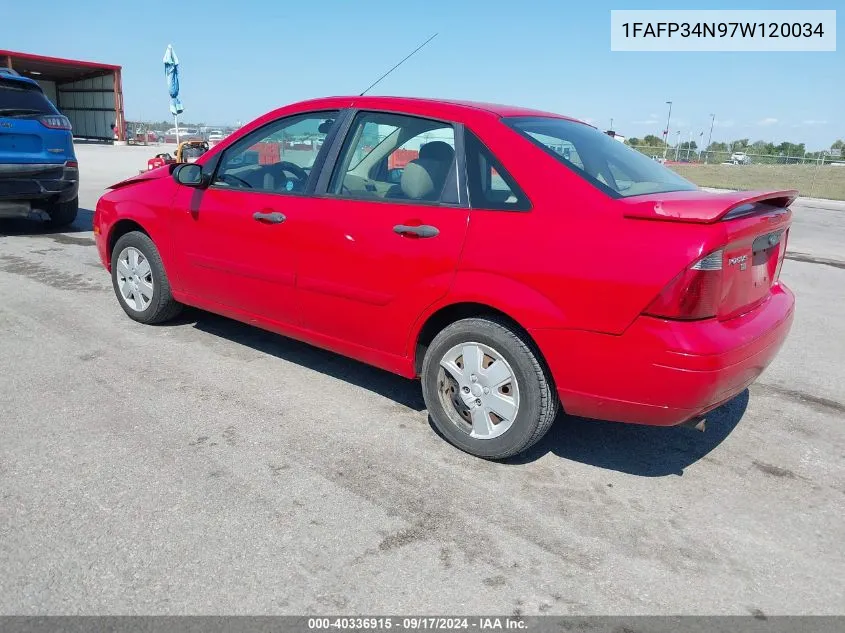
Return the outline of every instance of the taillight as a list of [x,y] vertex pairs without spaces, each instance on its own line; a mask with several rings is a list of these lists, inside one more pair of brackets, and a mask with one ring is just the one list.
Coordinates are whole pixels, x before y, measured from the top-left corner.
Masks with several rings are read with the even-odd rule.
[[773,283],[779,281],[779,277],[785,256],[787,247],[788,229],[781,238],[779,246],[779,250],[775,273],[772,279]]
[[39,122],[46,127],[52,129],[72,130],[71,124],[68,118],[62,115],[46,115],[38,118]]
[[78,161],[74,160],[69,160],[65,162],[65,167],[68,168],[74,169],[78,169]]
[[711,318],[716,316],[721,297],[723,250],[719,249],[698,260],[673,279],[645,311],[649,315],[669,319],[690,320]]

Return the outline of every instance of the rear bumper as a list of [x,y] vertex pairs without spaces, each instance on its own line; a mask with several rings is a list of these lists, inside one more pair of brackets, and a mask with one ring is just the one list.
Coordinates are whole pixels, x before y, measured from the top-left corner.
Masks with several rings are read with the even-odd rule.
[[0,218],[6,208],[5,215],[19,215],[28,202],[30,207],[40,208],[55,203],[65,202],[77,198],[79,185],[79,173],[77,168],[67,167],[62,163],[57,164],[0,164]]
[[781,347],[791,327],[794,314],[794,296],[785,285],[776,284],[769,299],[751,312],[723,322],[714,319],[694,322],[673,321],[642,316],[620,336],[563,330],[536,330],[530,331],[549,364],[564,409],[570,414],[593,418],[665,426],[675,425],[707,412],[734,397],[754,381],[771,362]]

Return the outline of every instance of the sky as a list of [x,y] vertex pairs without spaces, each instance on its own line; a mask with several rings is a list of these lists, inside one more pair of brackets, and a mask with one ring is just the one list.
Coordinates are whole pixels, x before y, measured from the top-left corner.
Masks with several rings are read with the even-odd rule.
[[[669,100],[673,101],[670,140],[709,135],[711,113],[716,115],[712,141],[740,139],[805,142],[809,150],[825,148],[845,135],[845,11],[840,0],[747,1],[741,3],[702,0],[695,2],[525,0],[443,0],[287,2],[276,0],[145,2],[123,10],[120,2],[90,0],[37,12],[37,22],[27,2],[8,3],[4,9],[3,28],[3,49],[122,65],[125,111],[127,120],[162,120],[170,117],[162,60],[166,45],[172,43],[180,61],[181,95],[187,121],[214,125],[244,123],[276,107],[311,97],[358,93],[435,32],[439,36],[370,92],[381,94],[470,99],[533,107],[580,118],[602,129],[612,128],[628,137],[663,133]],[[835,9],[839,3],[837,52],[694,53],[610,51],[610,9]]]

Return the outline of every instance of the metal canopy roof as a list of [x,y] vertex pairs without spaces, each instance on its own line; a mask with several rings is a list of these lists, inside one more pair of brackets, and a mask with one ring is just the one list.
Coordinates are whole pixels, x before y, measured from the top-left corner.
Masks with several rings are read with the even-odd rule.
[[0,65],[9,66],[11,61],[11,67],[24,76],[32,78],[63,83],[112,73],[120,71],[121,67],[117,65],[106,64],[45,56],[6,50],[0,50]]

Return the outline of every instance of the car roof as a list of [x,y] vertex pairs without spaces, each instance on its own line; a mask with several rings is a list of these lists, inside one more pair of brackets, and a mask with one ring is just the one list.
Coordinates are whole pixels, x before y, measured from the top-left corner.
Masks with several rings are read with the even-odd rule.
[[537,116],[558,118],[581,122],[577,119],[558,114],[536,109],[508,105],[464,100],[425,98],[389,96],[335,96],[309,100],[295,104],[304,108],[313,104],[316,107],[332,107],[343,108],[348,107],[399,110],[406,110],[417,113],[424,114],[427,105],[435,107],[442,112],[444,108],[453,110],[457,117],[461,112],[486,113],[499,117]]
[[0,80],[7,82],[16,82],[25,84],[33,86],[41,89],[40,85],[34,80],[30,78],[15,74],[0,73]]

